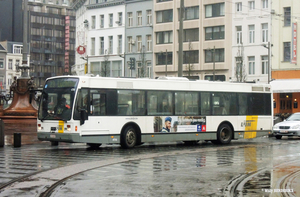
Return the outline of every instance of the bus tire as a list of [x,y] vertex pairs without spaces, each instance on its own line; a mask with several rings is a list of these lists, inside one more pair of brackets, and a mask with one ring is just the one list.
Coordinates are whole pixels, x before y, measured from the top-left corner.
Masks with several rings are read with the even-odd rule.
[[92,149],[97,149],[103,144],[99,143],[87,143],[88,146]]
[[217,134],[217,142],[220,144],[229,144],[231,142],[232,138],[232,136],[233,132],[231,127],[227,124],[221,124],[218,129]]
[[134,127],[132,126],[127,126],[123,132],[121,134],[121,147],[124,148],[133,148],[137,143],[137,133]]

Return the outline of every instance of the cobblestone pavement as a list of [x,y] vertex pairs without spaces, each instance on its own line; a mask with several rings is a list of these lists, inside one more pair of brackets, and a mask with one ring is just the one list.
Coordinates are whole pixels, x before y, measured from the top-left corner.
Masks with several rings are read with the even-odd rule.
[[[34,173],[49,170],[48,177],[54,176],[55,172],[50,170],[65,167],[75,170],[79,165],[88,167],[92,163],[97,162],[98,168],[82,172],[67,180],[51,195],[54,196],[178,196],[224,196],[224,190],[230,181],[240,174],[253,172],[263,169],[268,170],[273,178],[268,183],[268,187],[258,181],[256,188],[243,196],[267,196],[275,193],[277,181],[286,174],[286,170],[291,168],[290,164],[280,167],[284,163],[293,162],[292,167],[300,169],[296,161],[300,160],[299,147],[299,139],[283,139],[279,141],[272,138],[256,138],[258,139],[233,141],[230,146],[216,146],[209,143],[200,143],[195,146],[185,146],[181,144],[148,144],[129,150],[124,150],[117,146],[105,146],[97,150],[92,150],[81,144],[62,144],[57,147],[51,147],[48,143],[24,146],[17,148],[6,146],[0,149],[0,185],[3,185],[17,178]],[[22,189],[10,188],[0,191],[0,196],[39,196],[38,189],[27,186],[27,190]],[[61,174],[68,174],[65,170]]]

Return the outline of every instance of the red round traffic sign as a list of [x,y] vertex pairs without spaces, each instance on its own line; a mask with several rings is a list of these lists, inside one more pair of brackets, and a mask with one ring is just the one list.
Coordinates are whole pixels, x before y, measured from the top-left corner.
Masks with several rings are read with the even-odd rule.
[[85,47],[83,46],[78,46],[77,49],[77,53],[81,55],[83,55],[86,51]]

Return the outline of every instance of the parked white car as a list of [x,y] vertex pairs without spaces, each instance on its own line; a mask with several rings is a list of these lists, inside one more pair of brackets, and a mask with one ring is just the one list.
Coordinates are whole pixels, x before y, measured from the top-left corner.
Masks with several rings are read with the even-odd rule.
[[276,138],[277,139],[281,139],[283,135],[284,136],[299,136],[300,138],[300,113],[294,113],[285,120],[282,122],[278,123],[274,125],[272,130],[273,134]]

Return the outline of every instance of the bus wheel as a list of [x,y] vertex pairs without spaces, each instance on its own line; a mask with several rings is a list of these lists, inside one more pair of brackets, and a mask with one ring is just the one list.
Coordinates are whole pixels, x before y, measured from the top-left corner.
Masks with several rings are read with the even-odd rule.
[[130,148],[134,147],[137,143],[137,135],[135,130],[134,127],[130,126],[128,126],[121,135],[121,147],[124,148]]
[[97,149],[103,144],[99,143],[87,143],[88,146],[92,149]]
[[219,128],[217,132],[217,140],[219,143],[220,144],[229,144],[231,142],[232,136],[232,131],[231,127],[227,124],[222,124]]

